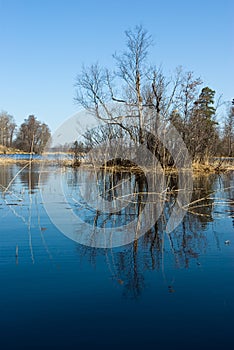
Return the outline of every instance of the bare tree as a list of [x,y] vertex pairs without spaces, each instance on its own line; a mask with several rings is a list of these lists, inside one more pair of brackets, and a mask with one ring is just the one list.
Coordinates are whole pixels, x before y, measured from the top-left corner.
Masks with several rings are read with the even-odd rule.
[[0,114],[0,144],[7,147],[12,147],[14,133],[16,128],[16,124],[15,124],[13,116],[9,115],[7,112],[3,111]]
[[228,113],[225,119],[223,136],[222,145],[222,149],[223,155],[225,155],[229,157],[233,157],[234,155],[234,99],[233,99]]
[[[169,78],[164,75],[161,68],[153,67],[148,64],[148,51],[152,44],[152,38],[142,26],[137,26],[132,30],[125,31],[126,41],[126,48],[122,53],[113,55],[116,65],[116,70],[112,73],[96,64],[83,68],[81,74],[76,77],[76,93],[75,101],[93,114],[100,120],[109,124],[105,130],[107,139],[117,133],[117,134],[128,138],[129,142],[140,145],[144,144],[164,165],[172,164],[170,155],[161,142],[163,136],[158,134],[158,125],[164,122],[166,128],[169,122],[173,123],[181,135],[191,153],[192,158],[204,159],[204,156],[215,152],[218,136],[215,118],[216,109],[214,105],[214,91],[207,87],[203,88],[199,96],[198,88],[202,83],[201,78],[195,78],[192,72],[183,72],[181,67],[177,68],[175,74]],[[94,138],[98,135],[94,133],[88,135]]]
[[[144,135],[143,128],[144,124],[143,105],[143,83],[146,77],[146,61],[148,53],[148,49],[152,43],[151,37],[148,35],[147,31],[140,26],[136,26],[134,30],[129,30],[125,32],[127,41],[126,46],[126,50],[120,55],[115,54],[114,57],[117,67],[117,71],[112,75],[109,71],[102,69],[97,63],[88,68],[83,68],[81,75],[78,76],[76,81],[77,93],[75,100],[85,108],[94,113],[97,118],[110,124],[117,125],[127,133],[131,139],[141,144],[144,143]],[[114,81],[117,81],[119,86],[121,87],[121,91],[115,88]],[[133,132],[134,127],[138,129],[138,133]]]
[[[117,74],[122,80],[125,84],[125,92],[128,86],[128,91],[129,99],[127,102],[125,99],[126,94],[122,97],[121,101],[125,101],[128,105],[132,105],[136,112],[138,120],[138,128],[139,132],[138,136],[138,140],[140,144],[144,144],[144,134],[143,127],[144,129],[143,100],[143,93],[142,88],[144,81],[146,77],[146,62],[148,54],[148,49],[152,44],[152,40],[150,35],[148,35],[147,31],[140,26],[136,26],[134,30],[129,30],[125,32],[127,40],[127,50],[120,55],[115,54],[114,57],[116,60],[118,69]],[[112,96],[113,99],[113,93]]]
[[[179,89],[176,97],[175,108],[173,115],[173,117],[177,117],[179,115],[181,120],[179,125],[176,126],[180,129],[176,129],[181,133],[184,140],[187,144],[189,141],[189,132],[188,127],[189,119],[193,110],[194,106],[194,102],[198,99],[198,88],[202,83],[201,78],[194,78],[193,72],[189,71],[184,74],[181,79],[180,89]],[[174,122],[178,124],[178,117],[177,121]]]
[[[148,51],[152,43],[152,38],[142,26],[137,26],[132,30],[125,31],[126,39],[126,48],[122,53],[113,55],[116,65],[116,69],[114,73],[102,68],[97,64],[92,65],[89,67],[83,67],[81,74],[77,76],[76,83],[76,102],[86,109],[93,113],[99,120],[108,123],[109,127],[105,129],[108,134],[108,138],[112,135],[116,133],[122,137],[128,137],[129,143],[140,144],[144,144],[153,154],[164,153],[162,145],[159,148],[159,142],[156,137],[157,131],[157,123],[161,118],[168,119],[169,114],[176,97],[176,93],[181,81],[181,69],[177,69],[176,73],[174,78],[167,79],[164,75],[161,68],[157,69],[148,65]],[[154,135],[148,132],[146,128],[151,129],[153,125]],[[94,132],[93,139],[97,136]]]

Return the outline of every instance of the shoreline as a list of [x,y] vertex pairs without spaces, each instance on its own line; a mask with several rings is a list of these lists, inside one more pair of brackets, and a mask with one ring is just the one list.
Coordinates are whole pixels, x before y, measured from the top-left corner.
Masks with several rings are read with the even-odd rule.
[[[234,171],[234,161],[228,161],[226,157],[224,161],[221,162],[217,160],[212,163],[211,162],[201,163],[197,162],[193,162],[192,169],[186,169],[182,169],[182,171],[190,171],[192,170],[193,174],[203,174],[222,173],[232,171]],[[9,157],[6,155],[3,157],[0,156],[0,166],[17,164],[17,165],[36,164],[43,164],[52,166],[63,167],[70,167],[77,168],[73,166],[73,160],[39,159],[36,158],[31,160],[25,159],[20,159]],[[100,168],[104,170],[124,172],[137,172],[146,170],[149,171],[157,171],[157,169],[141,169],[136,167],[118,166],[104,166]],[[166,173],[178,173],[178,169],[171,167],[163,169]],[[88,169],[93,168],[92,164],[88,163],[82,162],[82,167]]]

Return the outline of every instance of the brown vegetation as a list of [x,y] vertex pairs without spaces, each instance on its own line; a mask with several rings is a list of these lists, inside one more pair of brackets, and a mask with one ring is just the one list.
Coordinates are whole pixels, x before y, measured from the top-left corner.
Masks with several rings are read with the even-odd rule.
[[0,145],[0,154],[22,154],[26,153],[24,152],[23,151],[12,147],[8,147],[6,146]]

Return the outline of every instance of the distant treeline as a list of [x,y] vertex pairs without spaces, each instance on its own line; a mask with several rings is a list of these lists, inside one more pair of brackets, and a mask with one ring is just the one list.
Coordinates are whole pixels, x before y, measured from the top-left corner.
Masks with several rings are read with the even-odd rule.
[[6,112],[0,112],[0,145],[10,148],[16,148],[24,152],[33,153],[42,153],[49,139],[51,134],[48,125],[37,120],[35,116],[31,114],[18,128],[15,122],[14,117]]

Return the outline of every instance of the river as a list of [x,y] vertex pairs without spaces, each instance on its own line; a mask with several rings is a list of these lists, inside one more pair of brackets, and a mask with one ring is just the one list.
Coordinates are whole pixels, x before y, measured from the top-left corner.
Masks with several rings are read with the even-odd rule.
[[[116,245],[99,248],[100,241],[87,241],[88,230],[111,228],[113,234],[136,219],[146,206],[147,199],[146,180],[128,173],[94,174],[89,170],[57,169],[46,167],[42,170],[39,163],[23,168],[18,164],[1,165],[0,180],[0,276],[1,280],[0,299],[0,341],[3,349],[82,349],[91,348],[104,349],[115,348],[130,349],[139,348],[170,349],[175,348],[186,349],[203,348],[212,349],[229,348],[233,340],[234,302],[234,172],[193,177],[193,191],[183,220],[169,233],[165,229],[178,195],[178,180],[175,174],[166,177],[167,188],[162,210],[151,227],[134,241],[128,234],[127,245],[118,237]],[[108,213],[92,208],[81,196],[91,189],[88,196],[92,203],[95,181],[108,204],[120,194],[114,191],[118,184],[127,184],[127,191],[139,192],[124,208]],[[85,225],[71,221],[71,214],[80,218]],[[62,222],[64,233],[60,230]],[[48,192],[52,193],[51,197],[47,196]],[[62,194],[59,189],[62,183]]]

